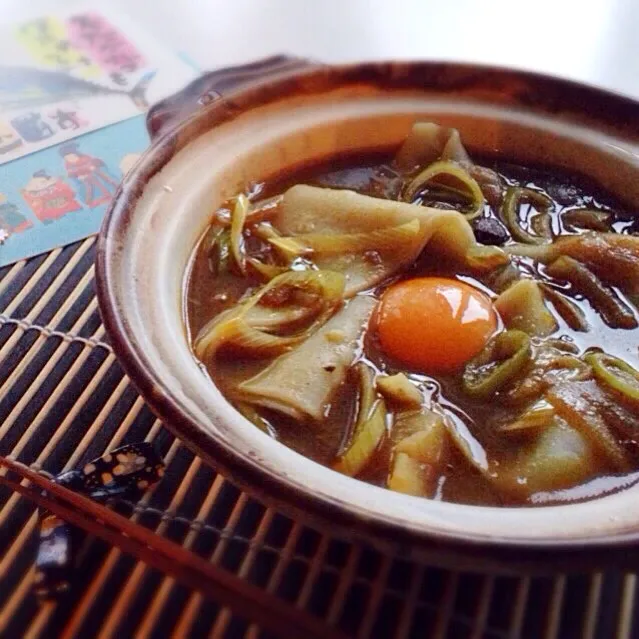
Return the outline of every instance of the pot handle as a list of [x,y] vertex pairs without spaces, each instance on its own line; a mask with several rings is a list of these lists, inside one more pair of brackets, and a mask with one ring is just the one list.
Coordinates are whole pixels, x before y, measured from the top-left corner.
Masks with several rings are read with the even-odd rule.
[[253,84],[257,84],[265,80],[290,74],[320,65],[307,59],[284,55],[277,55],[247,64],[206,72],[178,92],[153,105],[147,113],[146,126],[152,141],[159,137],[185,120],[202,108],[224,97],[229,94]]

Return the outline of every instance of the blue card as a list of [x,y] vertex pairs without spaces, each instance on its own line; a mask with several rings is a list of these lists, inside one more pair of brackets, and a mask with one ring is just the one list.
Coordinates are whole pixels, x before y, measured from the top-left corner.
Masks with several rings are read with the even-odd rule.
[[144,115],[133,118],[29,155],[0,167],[0,239],[5,238],[0,245],[0,267],[78,240],[99,231],[104,214],[121,179],[149,144]]
[[3,26],[0,32],[0,114],[0,267],[84,238],[98,231],[103,217],[122,178],[149,144],[144,115],[149,105],[178,90],[197,75],[197,69],[181,56],[168,50],[124,16],[101,4],[82,2],[19,24]]

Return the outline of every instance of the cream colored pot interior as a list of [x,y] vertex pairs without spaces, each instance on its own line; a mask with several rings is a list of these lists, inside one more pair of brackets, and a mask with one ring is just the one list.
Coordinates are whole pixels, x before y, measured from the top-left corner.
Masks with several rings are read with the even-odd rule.
[[366,519],[377,518],[400,526],[458,537],[492,538],[511,541],[572,540],[632,531],[639,525],[639,486],[589,503],[549,508],[486,508],[435,502],[392,493],[337,474],[304,458],[263,434],[228,405],[191,355],[183,324],[183,285],[193,249],[217,206],[250,183],[268,179],[295,165],[346,152],[400,144],[414,121],[432,121],[459,128],[466,146],[472,151],[499,153],[507,158],[563,166],[588,174],[613,191],[639,200],[636,153],[626,143],[575,125],[569,125],[532,115],[469,103],[437,101],[409,93],[372,93],[365,98],[345,89],[319,97],[290,99],[252,110],[210,131],[183,149],[151,180],[138,204],[125,245],[117,247],[121,254],[113,285],[120,300],[126,300],[129,331],[141,347],[162,386],[170,392],[201,429],[228,446],[250,464],[258,464],[303,493],[349,508]]

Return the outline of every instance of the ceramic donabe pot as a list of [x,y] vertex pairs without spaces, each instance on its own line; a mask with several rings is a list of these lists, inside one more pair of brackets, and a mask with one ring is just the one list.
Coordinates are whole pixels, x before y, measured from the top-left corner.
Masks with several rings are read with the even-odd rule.
[[183,297],[186,273],[197,242],[216,208],[251,182],[269,180],[302,164],[346,153],[398,146],[416,120],[431,121],[458,128],[471,153],[498,155],[523,163],[545,164],[588,175],[628,202],[638,201],[639,105],[628,99],[572,83],[532,74],[466,65],[414,62],[329,67],[278,57],[252,65],[205,75],[178,95],[152,109],[148,121],[154,144],[122,184],[104,224],[98,246],[97,275],[100,309],[116,354],[139,391],[168,427],[204,459],[257,497],[351,538],[365,539],[378,546],[454,567],[494,567],[502,570],[576,568],[621,564],[627,569],[635,567],[639,537],[639,486],[585,503],[537,508],[493,508],[445,503],[401,495],[340,475],[297,454],[255,428],[227,402],[194,360],[185,331]]

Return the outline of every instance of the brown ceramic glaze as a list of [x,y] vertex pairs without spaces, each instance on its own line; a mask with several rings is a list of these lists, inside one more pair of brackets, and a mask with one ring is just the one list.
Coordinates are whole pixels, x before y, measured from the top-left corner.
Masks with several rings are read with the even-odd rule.
[[100,309],[114,349],[134,383],[165,424],[209,463],[267,502],[340,532],[410,556],[460,568],[489,566],[501,570],[579,568],[616,564],[636,569],[639,544],[639,486],[588,503],[542,508],[490,508],[438,502],[400,495],[339,475],[304,458],[258,431],[228,404],[193,359],[183,325],[183,287],[193,249],[217,205],[253,181],[267,180],[297,165],[348,152],[398,145],[415,120],[430,120],[459,128],[471,152],[496,153],[513,160],[562,166],[589,175],[627,201],[639,201],[639,105],[628,99],[558,79],[494,68],[427,62],[368,64],[332,68],[283,57],[203,76],[180,94],[153,108],[148,117],[154,144],[123,183],[106,218],[98,246],[97,275]]

